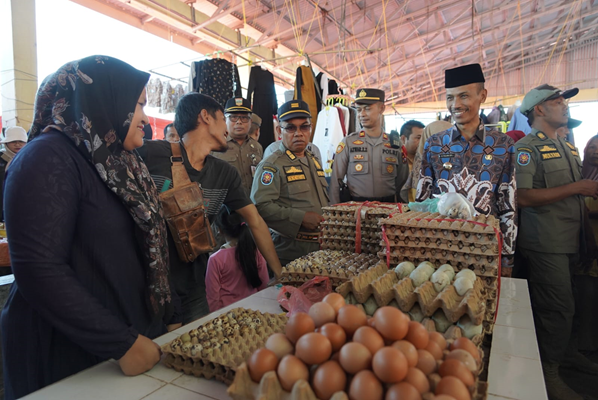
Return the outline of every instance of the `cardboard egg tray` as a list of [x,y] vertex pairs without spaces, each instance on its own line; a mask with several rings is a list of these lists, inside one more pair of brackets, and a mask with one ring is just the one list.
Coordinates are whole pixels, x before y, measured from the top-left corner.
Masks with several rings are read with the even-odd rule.
[[[276,374],[274,371],[266,372],[258,384],[251,379],[246,362],[238,367],[233,383],[227,388],[227,394],[234,400],[319,400],[312,389],[308,382],[304,380],[300,380],[295,383],[291,392],[284,391]],[[483,400],[487,399],[488,384],[476,378],[476,383],[473,389],[472,400]],[[430,384],[431,391],[422,395],[422,399],[427,400],[433,400],[433,391],[441,378],[437,373],[433,373],[428,377]],[[342,391],[334,394],[329,400],[348,400],[349,398],[346,392]]]
[[[321,224],[321,249],[338,250],[376,254],[384,248],[379,244],[382,238],[380,228],[378,223],[380,219],[385,218],[394,213],[409,211],[406,205],[388,203],[351,202],[322,208],[324,220]],[[356,236],[361,235],[360,243],[356,249]]]
[[193,329],[174,340],[162,346],[162,351],[166,356],[163,361],[165,365],[178,371],[186,374],[209,379],[215,379],[229,384],[233,381],[236,367],[244,362],[254,351],[264,346],[267,339],[271,334],[283,332],[287,321],[287,316],[266,313],[240,308],[236,308],[224,314]]
[[429,261],[438,266],[445,263],[449,263],[458,271],[465,268],[473,269],[477,276],[497,277],[500,260],[499,247],[499,241],[495,229],[499,229],[499,222],[492,216],[478,216],[469,221],[444,219],[439,213],[417,212],[411,212],[406,214],[396,214],[389,218],[382,219],[380,223],[384,228],[385,236],[382,241],[385,249],[379,253],[380,257],[395,265],[403,261],[410,261],[417,265],[421,261]]
[[382,266],[368,274],[362,274],[338,287],[336,291],[345,298],[351,293],[359,303],[365,303],[372,295],[378,307],[389,305],[394,299],[402,312],[410,311],[414,305],[418,302],[424,316],[431,317],[438,309],[442,309],[450,322],[455,323],[464,315],[468,315],[475,326],[482,323],[486,315],[485,299],[483,297],[483,285],[480,279],[476,279],[473,289],[466,292],[464,296],[460,296],[452,284],[443,289],[440,293],[436,291],[432,282],[428,281],[417,287],[413,286],[413,281],[408,277],[399,280],[394,270],[386,270],[381,276]]
[[316,276],[326,276],[330,278],[333,288],[335,288],[348,280],[354,276],[376,265],[380,261],[376,255],[363,253],[359,254],[350,252],[327,250],[321,250],[310,253],[295,260],[283,267],[279,282],[285,285],[299,285],[304,283]]

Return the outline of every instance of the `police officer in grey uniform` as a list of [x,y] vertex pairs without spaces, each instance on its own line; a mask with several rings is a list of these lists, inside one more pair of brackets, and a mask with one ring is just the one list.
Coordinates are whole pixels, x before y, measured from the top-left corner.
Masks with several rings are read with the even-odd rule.
[[577,94],[578,88],[563,91],[545,84],[531,90],[524,98],[520,110],[528,119],[532,132],[516,143],[516,173],[518,206],[522,209],[517,246],[528,267],[530,296],[544,375],[549,398],[573,400],[582,398],[563,382],[559,376],[559,365],[573,368],[587,373],[598,374],[598,366],[592,363],[579,353],[573,332],[575,307],[571,271],[583,246],[583,220],[585,211],[584,196],[598,197],[598,182],[582,179],[581,170],[582,165],[578,149],[557,135],[557,129],[568,124],[568,108],[567,99]]
[[337,148],[333,164],[330,185],[330,196],[331,204],[336,204],[340,202],[340,187],[346,176],[346,183],[350,192],[352,200],[359,201],[402,202],[408,199],[400,199],[400,191],[407,179],[409,172],[409,168],[402,155],[400,142],[396,144],[392,143],[387,134],[383,132],[383,119],[385,92],[377,89],[366,88],[357,90],[357,96],[355,100],[358,117],[363,128],[360,132],[351,133],[340,142]]
[[252,113],[249,101],[243,98],[233,98],[228,100],[225,107],[225,115],[228,135],[227,140],[227,151],[223,153],[212,152],[212,155],[223,160],[228,162],[235,167],[240,174],[243,186],[247,194],[250,194],[253,180],[257,166],[262,159],[263,155],[262,146],[252,137],[248,135],[252,124]]
[[319,250],[319,225],[322,220],[322,208],[329,204],[325,174],[319,161],[306,149],[311,133],[311,117],[307,104],[301,100],[293,100],[282,105],[277,111],[280,124],[277,128],[278,134],[282,133],[282,141],[277,143],[277,149],[259,164],[254,180],[251,195],[251,199],[255,204],[260,214],[270,228],[276,251],[283,265],[308,253]]

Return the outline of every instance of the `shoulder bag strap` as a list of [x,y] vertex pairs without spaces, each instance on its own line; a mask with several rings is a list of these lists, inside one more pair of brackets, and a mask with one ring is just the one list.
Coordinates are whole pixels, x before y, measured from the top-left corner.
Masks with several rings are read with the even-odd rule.
[[180,187],[191,182],[185,167],[184,162],[181,151],[181,147],[179,142],[171,143],[172,156],[170,157],[171,163],[171,169],[173,181],[173,188]]

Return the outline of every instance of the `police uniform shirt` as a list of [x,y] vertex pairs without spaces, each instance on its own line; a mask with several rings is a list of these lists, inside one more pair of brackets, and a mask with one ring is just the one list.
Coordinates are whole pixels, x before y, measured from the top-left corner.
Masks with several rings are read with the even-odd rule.
[[227,162],[236,168],[241,178],[243,186],[247,194],[251,194],[251,188],[257,165],[261,162],[263,155],[262,146],[254,139],[248,136],[246,140],[240,145],[236,140],[229,136],[227,139],[227,151],[222,153],[216,152],[212,152],[212,155]]
[[[532,132],[516,143],[516,168],[517,188],[522,189],[536,189],[553,188],[576,182],[582,179],[581,171],[582,163],[577,148],[560,138],[552,139],[534,128]],[[580,245],[579,241],[581,228],[582,215],[584,208],[583,197],[579,195],[574,195],[551,204],[535,207],[527,207],[521,208],[520,232],[518,239],[518,246],[538,252],[555,253],[577,253]]]
[[304,231],[301,226],[305,212],[314,212],[322,215],[322,207],[328,206],[327,185],[321,165],[313,155],[306,151],[306,157],[302,158],[298,157],[279,141],[277,150],[261,162],[257,169],[251,193],[251,199],[255,204],[261,216],[270,228],[283,235],[290,238],[296,238],[299,233]]
[[347,183],[352,197],[373,199],[397,195],[397,200],[400,201],[399,193],[408,176],[408,167],[403,160],[401,149],[392,148],[387,134],[385,133],[376,138],[368,136],[365,131],[353,133],[344,138],[337,147],[332,170],[330,189],[331,204],[336,204],[340,202],[339,186],[338,179],[343,180],[347,176]]
[[469,141],[462,136],[456,125],[445,131],[431,136],[425,144],[416,196],[416,201],[421,202],[441,193],[455,192],[463,194],[479,213],[485,215],[492,215],[499,220],[503,238],[502,254],[508,256],[513,255],[517,236],[516,195],[516,185],[514,159],[514,143],[510,137],[498,131],[487,128],[481,122],[477,131]]

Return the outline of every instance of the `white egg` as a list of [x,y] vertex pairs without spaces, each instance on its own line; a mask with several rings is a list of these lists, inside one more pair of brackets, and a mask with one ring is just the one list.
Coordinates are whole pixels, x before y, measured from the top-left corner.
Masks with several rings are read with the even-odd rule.
[[458,279],[462,277],[465,277],[473,282],[475,282],[476,278],[477,278],[476,274],[472,271],[468,269],[463,269],[456,274],[455,279]]
[[424,269],[416,268],[409,276],[413,283],[414,287],[418,287],[422,285],[422,284],[430,279],[431,273],[427,273],[430,272],[426,269]]
[[468,338],[468,339],[472,339],[474,336],[482,334],[483,330],[483,324],[477,325],[473,325],[472,321],[468,315],[463,315],[465,316],[461,317],[457,323],[457,325],[462,331],[464,336]]
[[449,264],[443,264],[435,271],[438,272],[442,272],[446,273],[451,281],[455,278],[455,272],[453,267]]
[[411,262],[407,261],[405,262],[399,263],[395,269],[395,273],[397,274],[398,279],[402,279],[410,275],[413,270],[415,269],[415,265]]
[[423,320],[424,316],[420,306],[416,303],[411,309],[408,313],[412,320],[417,322],[421,322]]
[[451,281],[447,273],[440,271],[436,271],[433,275],[432,273],[431,282],[433,283],[434,287],[437,292],[441,292],[443,289],[449,285]]
[[468,290],[473,289],[474,283],[469,279],[465,277],[460,277],[455,280],[454,284],[453,284],[457,292],[460,296],[464,296]]
[[432,319],[435,324],[436,331],[441,333],[445,333],[448,328],[452,325],[453,325],[447,318],[443,310],[439,309],[433,314]]

